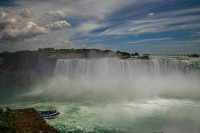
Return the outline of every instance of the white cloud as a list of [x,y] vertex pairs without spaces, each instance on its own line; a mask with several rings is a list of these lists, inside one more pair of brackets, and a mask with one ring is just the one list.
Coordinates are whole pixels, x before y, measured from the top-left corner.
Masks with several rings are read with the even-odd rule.
[[126,43],[129,44],[134,44],[148,42],[150,42],[154,41],[152,42],[159,41],[168,40],[172,39],[168,37],[166,38],[160,38],[146,39],[136,41],[128,42]]
[[127,0],[123,1],[117,0],[107,0],[109,1],[101,0],[62,0],[56,1],[52,0],[50,1],[45,0],[40,2],[36,1],[33,1],[27,0],[25,1],[19,1],[19,4],[23,6],[27,7],[35,11],[38,15],[49,10],[51,10],[51,11],[59,9],[67,13],[69,17],[88,18],[98,19],[103,19],[109,14],[117,10],[137,1],[140,1],[138,0]]
[[[21,0],[16,2],[18,3],[18,4],[28,10],[24,10],[24,14],[25,14],[30,11],[33,11],[35,19],[38,19],[37,24],[44,27],[48,27],[51,29],[56,29],[60,27],[60,24],[56,23],[58,21],[64,21],[66,18],[66,13],[69,18],[76,19],[76,27],[71,28],[70,33],[69,32],[67,36],[73,36],[79,34],[85,33],[89,33],[91,31],[97,29],[106,25],[104,21],[110,15],[116,11],[123,9],[123,8],[132,4],[136,5],[139,4],[145,3],[149,3],[149,1],[150,0],[145,0],[142,2],[139,0],[127,0],[123,1],[117,0],[107,0],[109,1],[101,0],[83,0],[85,1],[79,0],[47,0],[41,1],[35,0],[37,1],[27,0]],[[160,2],[160,0],[152,0],[150,3],[155,1]]]
[[30,9],[24,8],[26,9],[22,9],[19,14],[21,17],[28,18],[32,17],[33,15],[32,11],[28,10]]
[[8,18],[7,21],[9,23],[16,23],[17,21],[17,19],[15,18]]
[[1,18],[5,18],[6,17],[6,13],[5,12],[1,12]]
[[169,31],[182,30],[190,30],[200,28],[199,22],[200,20],[200,16],[199,14],[195,14],[196,12],[200,12],[200,8],[196,8],[194,9],[189,9],[176,11],[172,12],[173,11],[168,12],[158,13],[155,15],[150,16],[152,17],[143,17],[139,19],[126,21],[122,24],[111,28],[99,34],[100,35],[115,35],[132,34],[139,35],[137,34],[150,33],[157,33]]
[[49,12],[45,14],[45,16],[52,17],[65,17],[67,15],[62,11],[58,11],[54,12],[50,11]]
[[23,40],[24,38],[28,38],[39,35],[43,34],[48,33],[48,29],[47,29],[43,27],[37,26],[37,24],[33,22],[29,22],[24,26],[26,27],[21,28],[23,27],[14,27],[10,26],[8,27],[4,30],[3,30],[2,34],[2,38],[0,39],[12,39],[10,40],[14,39],[21,40],[21,39]]
[[[65,13],[61,11],[56,11],[48,12],[46,15],[46,17],[51,18],[51,19],[42,21],[43,23],[39,23],[42,22],[39,20],[40,16],[39,18],[35,18],[33,12],[28,9],[27,8],[19,10],[18,9],[6,8],[0,8],[1,13],[0,20],[0,39],[9,41],[10,40],[23,40],[28,38],[37,37],[35,36],[46,34],[54,31],[55,30],[61,30],[66,27],[70,25],[66,20],[62,20],[62,16],[63,18],[65,15]],[[59,21],[54,21],[57,20]]]
[[69,27],[71,25],[69,23],[64,20],[65,21],[57,21],[53,23],[49,24],[46,25],[46,27],[52,30],[59,30],[65,27]]
[[65,16],[66,18],[66,16],[65,12],[61,11],[50,11],[48,12],[43,15],[39,17],[39,21],[46,22],[57,21],[63,19]]
[[152,16],[154,15],[154,13],[150,13],[147,15]]
[[[149,10],[154,8],[154,6],[148,8],[142,9],[138,11],[138,7],[142,7],[143,4],[148,6],[148,3],[152,3],[157,2],[156,5],[160,2],[165,2],[169,0],[123,0],[125,1],[119,0],[70,0],[20,0],[15,2],[19,5],[17,7],[4,9],[0,8],[0,38],[5,40],[4,36],[11,37],[6,40],[22,38],[21,39],[29,38],[23,41],[31,41],[27,43],[32,43],[32,42],[39,47],[51,45],[52,47],[57,44],[62,38],[67,39],[74,40],[86,37],[91,38],[88,41],[88,43],[92,41],[101,42],[102,38],[98,36],[103,36],[103,38],[108,35],[119,35],[119,36],[127,34],[137,35],[145,33],[158,33],[166,31],[184,30],[191,29],[200,28],[199,21],[199,14],[196,12],[200,12],[200,8],[185,9],[183,10],[163,12],[154,12],[154,10]],[[125,14],[121,14],[121,9],[125,9],[126,13],[126,6],[130,6],[136,11]],[[109,29],[101,33],[96,33],[92,34],[90,32],[100,28],[104,28],[106,27],[110,27]],[[115,23],[111,22],[116,20],[118,14],[120,18],[119,23]],[[67,30],[61,30],[69,27],[69,22],[73,26]],[[132,16],[136,15],[136,19],[130,20]],[[34,38],[39,42],[34,43]],[[130,14],[129,20],[125,20]],[[80,44],[85,44],[85,40]],[[64,48],[65,43],[61,44]],[[63,35],[59,34],[63,32]]]
[[93,22],[95,21],[90,21],[88,22],[82,23],[76,28],[81,32],[89,32],[93,30],[98,29],[98,28],[106,26],[107,25],[103,23]]

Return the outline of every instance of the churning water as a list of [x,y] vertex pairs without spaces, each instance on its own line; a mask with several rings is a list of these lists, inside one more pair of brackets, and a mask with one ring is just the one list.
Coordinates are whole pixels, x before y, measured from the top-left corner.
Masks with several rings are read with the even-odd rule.
[[28,93],[20,95],[23,97],[28,97],[30,102],[21,102],[9,105],[14,108],[22,108],[27,107],[42,108],[46,109],[51,108],[57,108],[61,113],[59,118],[51,120],[48,120],[48,123],[54,126],[61,132],[102,132],[151,133],[155,132],[178,133],[200,133],[200,124],[200,69],[199,61],[191,60],[180,60],[173,58],[157,58],[149,60],[141,60],[131,59],[123,60],[115,58],[101,58],[99,59],[58,59],[56,65],[53,77],[47,80],[47,81],[36,86]]

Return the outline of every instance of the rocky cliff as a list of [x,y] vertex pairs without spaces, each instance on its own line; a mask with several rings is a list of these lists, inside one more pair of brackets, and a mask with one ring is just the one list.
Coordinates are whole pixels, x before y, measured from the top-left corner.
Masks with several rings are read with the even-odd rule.
[[16,76],[26,81],[39,81],[46,78],[51,76],[53,74],[56,62],[57,59],[70,58],[96,58],[113,57],[126,58],[130,58],[131,56],[132,55],[126,52],[119,52],[121,51],[114,52],[110,50],[90,49],[65,49],[55,50],[51,48],[46,48],[48,49],[40,49],[37,51],[20,51],[13,53],[6,52],[2,53],[0,53],[0,60],[1,58],[0,67],[0,72]]

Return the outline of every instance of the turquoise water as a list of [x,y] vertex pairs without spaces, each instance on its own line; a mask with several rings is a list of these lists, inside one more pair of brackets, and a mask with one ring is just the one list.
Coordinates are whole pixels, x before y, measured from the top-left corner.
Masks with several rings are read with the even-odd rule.
[[[200,133],[200,127],[199,125],[200,121],[200,77],[199,60],[180,60],[172,58],[163,58],[148,60],[122,60],[115,58],[108,59],[61,59],[57,60],[54,76],[31,87],[25,91],[17,91],[17,93],[5,87],[1,90],[4,94],[1,93],[2,98],[9,103],[0,105],[0,107],[23,108],[32,107],[36,109],[43,109],[47,110],[56,108],[60,112],[60,116],[58,118],[50,120],[46,120],[49,124],[55,127],[59,132],[64,133],[72,132],[95,133],[151,133],[155,132],[174,133]],[[2,80],[2,86],[4,85],[6,79]],[[13,81],[8,80],[8,84]]]
[[69,102],[22,102],[9,105],[12,108],[23,108],[32,107],[36,109],[43,109],[56,108],[60,112],[60,116],[55,119],[47,120],[47,122],[61,132],[73,132],[77,131],[82,132],[118,132],[149,133],[156,131],[158,132],[183,133],[198,133],[200,130],[199,124],[200,122],[200,101],[195,100],[183,99],[175,99],[157,98],[152,99],[132,100],[99,101]]

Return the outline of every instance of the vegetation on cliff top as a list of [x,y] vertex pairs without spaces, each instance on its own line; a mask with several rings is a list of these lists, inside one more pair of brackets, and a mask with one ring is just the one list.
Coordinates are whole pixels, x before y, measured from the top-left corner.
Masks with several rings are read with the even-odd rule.
[[12,133],[14,132],[15,118],[13,112],[10,112],[12,111],[8,108],[5,109],[7,110],[4,110],[0,108],[0,133]]
[[29,51],[27,50],[15,52],[14,53],[6,52],[0,53],[0,57],[4,57],[5,58],[9,56],[14,55],[17,57],[24,55],[25,55],[30,58],[33,56],[35,57],[39,57],[57,58],[95,58],[112,57],[127,58],[131,58],[131,56],[138,56],[140,55],[136,52],[131,54],[127,52],[115,51],[117,52],[110,50],[92,49],[61,49],[47,48],[41,49],[41,48],[36,51]]

